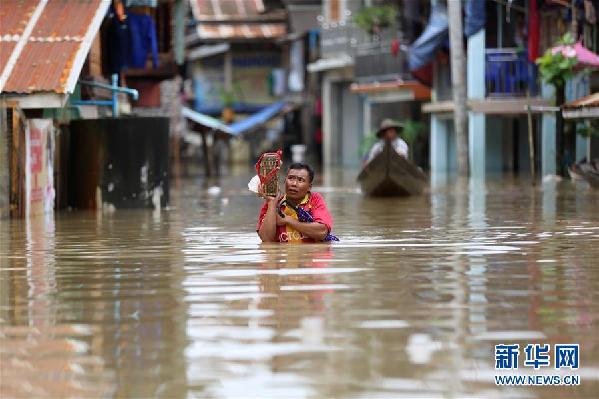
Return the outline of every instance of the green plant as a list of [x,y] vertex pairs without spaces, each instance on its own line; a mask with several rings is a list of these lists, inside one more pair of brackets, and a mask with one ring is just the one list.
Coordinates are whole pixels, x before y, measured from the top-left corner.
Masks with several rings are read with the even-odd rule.
[[560,49],[551,48],[546,50],[544,54],[536,60],[542,79],[547,83],[554,85],[557,89],[564,88],[566,80],[570,79],[574,74],[574,67],[579,63],[574,50],[571,46],[575,43],[574,39],[570,33],[566,33],[556,44],[563,47]]
[[426,131],[426,126],[423,122],[411,120],[404,121],[404,127],[400,135],[406,142],[410,148],[412,148],[418,136]]
[[231,90],[226,90],[223,88],[221,88],[220,93],[220,98],[221,102],[224,107],[232,107],[236,99],[235,91]]
[[384,6],[376,6],[366,7],[357,12],[353,20],[357,26],[371,34],[378,33],[381,28],[389,27],[395,23],[396,19],[397,11],[393,6],[386,5]]
[[376,131],[371,131],[371,132],[364,136],[361,141],[359,149],[359,154],[361,158],[365,158],[372,147],[378,140],[376,136]]
[[219,91],[220,100],[224,108],[228,108],[232,107],[234,103],[241,99],[242,100],[242,95],[240,87],[237,81],[232,85],[232,89],[226,89],[223,87],[220,88]]
[[586,124],[578,124],[576,127],[576,133],[582,137],[586,138],[589,137],[599,137],[599,123],[594,124],[593,122]]
[[[567,33],[556,43],[557,46],[546,50],[544,54],[536,60],[543,81],[555,87],[555,99],[556,105],[561,107],[565,100],[565,89],[566,81],[574,76],[574,69],[578,62],[574,47],[575,41],[571,34]],[[567,173],[565,166],[568,158],[568,150],[567,146],[571,148],[571,139],[567,138],[569,142],[566,147],[564,135],[566,131],[562,114],[559,111],[556,115],[556,157],[557,173],[565,177]]]

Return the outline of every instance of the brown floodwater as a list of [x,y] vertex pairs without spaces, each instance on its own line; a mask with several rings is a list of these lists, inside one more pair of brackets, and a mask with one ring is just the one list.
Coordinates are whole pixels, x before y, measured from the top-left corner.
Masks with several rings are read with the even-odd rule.
[[[533,187],[525,180],[487,178],[486,183],[438,182],[424,196],[400,199],[370,199],[359,194],[353,172],[332,172],[317,180],[315,190],[322,193],[335,220],[334,232],[342,240],[336,244],[261,245],[254,230],[260,201],[245,188],[250,175],[244,173],[220,179],[221,190],[209,189],[199,179],[180,180],[171,191],[171,207],[165,210],[106,210],[99,212],[62,212],[50,219],[0,221],[0,394],[1,398],[134,397],[163,398],[425,398],[599,398],[599,191],[580,183],[550,182]],[[549,366],[536,369],[522,365],[526,344],[580,344],[580,368],[573,370]],[[496,386],[494,375],[578,375],[578,386]],[[520,344],[520,365],[516,371],[495,370],[496,344]]]

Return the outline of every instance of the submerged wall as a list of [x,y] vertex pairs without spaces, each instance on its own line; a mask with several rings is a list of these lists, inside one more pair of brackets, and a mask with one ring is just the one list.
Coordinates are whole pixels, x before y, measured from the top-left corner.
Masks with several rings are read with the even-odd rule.
[[0,101],[0,218],[8,217],[9,213],[9,161],[8,150],[9,148],[8,143],[7,110],[4,104]]
[[69,130],[69,171],[68,196],[69,206],[81,209],[98,209],[103,207],[128,208],[163,207],[167,205],[169,196],[169,119],[164,117],[126,117],[120,118],[89,119],[72,121]]

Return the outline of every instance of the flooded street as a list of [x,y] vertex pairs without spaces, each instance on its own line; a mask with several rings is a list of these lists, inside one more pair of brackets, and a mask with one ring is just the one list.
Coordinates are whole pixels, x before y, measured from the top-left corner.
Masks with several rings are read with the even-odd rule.
[[[335,220],[333,232],[342,239],[338,244],[261,245],[255,229],[261,201],[246,189],[249,173],[223,178],[221,192],[205,190],[199,180],[185,180],[171,191],[171,208],[163,211],[60,212],[54,220],[3,220],[0,224],[0,309],[1,397],[8,398],[107,397],[212,398],[318,398],[329,397],[375,398],[595,398],[599,397],[599,191],[569,182],[548,183],[532,188],[527,181],[487,179],[486,183],[437,182],[427,195],[403,199],[370,199],[358,193],[354,172],[317,178],[314,190],[322,193]],[[510,373],[495,370],[495,344],[520,344],[521,351],[528,344],[580,344],[580,385],[557,387],[496,386],[493,375]],[[537,369],[519,366],[517,374],[573,374],[572,370],[555,370],[554,366]]]

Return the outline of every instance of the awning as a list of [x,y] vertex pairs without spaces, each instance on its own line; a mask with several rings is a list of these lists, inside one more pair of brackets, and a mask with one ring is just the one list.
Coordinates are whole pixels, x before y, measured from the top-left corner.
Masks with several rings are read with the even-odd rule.
[[207,115],[198,112],[191,109],[187,107],[182,107],[182,115],[187,118],[198,124],[206,127],[210,129],[217,130],[226,133],[230,134],[234,134],[228,126],[217,119]]
[[182,115],[187,118],[198,124],[208,128],[235,136],[243,134],[253,130],[261,126],[281,112],[290,109],[285,101],[279,101],[268,106],[242,120],[236,122],[232,124],[227,125],[215,118],[193,110],[187,107],[182,107]]
[[599,92],[592,94],[573,101],[567,103],[562,106],[562,114],[565,119],[584,118],[599,118]]
[[233,135],[239,135],[252,130],[264,124],[274,117],[286,107],[286,101],[280,101],[266,107],[260,111],[251,115],[243,120],[234,123],[228,126],[228,127]]
[[336,69],[342,68],[354,65],[354,61],[352,57],[348,56],[341,56],[334,58],[328,58],[320,59],[313,63],[307,64],[307,70],[310,72],[318,72],[327,70]]
[[395,81],[379,82],[364,84],[353,83],[350,87],[351,92],[355,93],[364,94],[372,98],[373,102],[391,102],[417,100],[422,101],[431,99],[431,89],[422,84],[413,80],[406,81],[400,80]]

